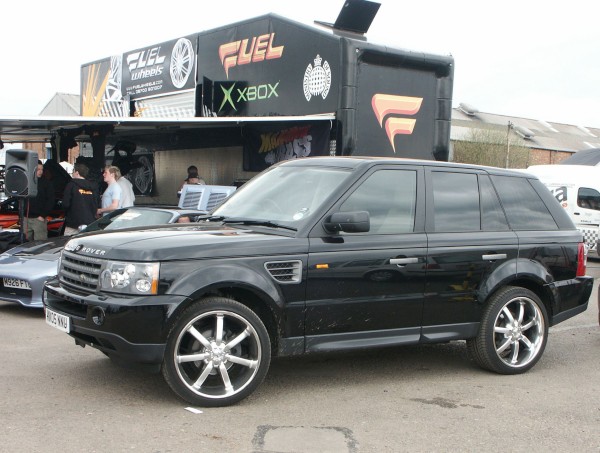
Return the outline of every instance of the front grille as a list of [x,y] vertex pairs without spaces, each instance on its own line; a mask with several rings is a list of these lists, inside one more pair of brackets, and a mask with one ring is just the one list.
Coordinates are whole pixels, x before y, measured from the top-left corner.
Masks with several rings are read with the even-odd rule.
[[86,293],[95,292],[98,287],[98,282],[102,265],[105,260],[98,258],[78,255],[67,251],[63,251],[61,259],[61,265],[59,271],[59,279],[60,283]]
[[271,277],[280,283],[288,284],[301,282],[302,276],[302,262],[298,260],[292,261],[277,261],[265,263],[265,269],[270,273]]

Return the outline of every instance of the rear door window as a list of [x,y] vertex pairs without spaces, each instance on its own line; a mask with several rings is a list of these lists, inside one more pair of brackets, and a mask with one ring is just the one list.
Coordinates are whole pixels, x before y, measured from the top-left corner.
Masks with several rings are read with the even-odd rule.
[[494,175],[491,178],[506,213],[511,228],[515,230],[558,230],[557,225],[545,204],[526,178]]
[[472,173],[445,172],[432,171],[435,231],[457,232],[476,231],[481,230],[479,192],[477,175]]
[[482,224],[482,231],[504,231],[509,229],[507,221],[497,195],[490,181],[489,176],[485,175],[479,175],[481,198]]

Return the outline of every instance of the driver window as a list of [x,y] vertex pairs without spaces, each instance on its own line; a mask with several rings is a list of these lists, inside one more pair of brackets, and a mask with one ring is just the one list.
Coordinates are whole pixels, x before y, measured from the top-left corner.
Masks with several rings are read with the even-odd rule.
[[368,211],[370,219],[370,230],[367,234],[395,234],[412,232],[414,228],[416,197],[416,186],[417,180],[416,171],[410,170],[379,170],[367,178],[344,202],[339,209],[343,212],[354,211]]

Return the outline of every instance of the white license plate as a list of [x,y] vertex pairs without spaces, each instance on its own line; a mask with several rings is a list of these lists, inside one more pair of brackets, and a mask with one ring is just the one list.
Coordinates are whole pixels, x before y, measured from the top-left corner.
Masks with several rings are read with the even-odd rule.
[[47,308],[45,310],[46,323],[51,326],[56,328],[64,332],[69,333],[70,329],[70,317],[55,312]]
[[4,287],[10,288],[23,289],[32,289],[27,281],[13,278],[3,278],[3,283]]

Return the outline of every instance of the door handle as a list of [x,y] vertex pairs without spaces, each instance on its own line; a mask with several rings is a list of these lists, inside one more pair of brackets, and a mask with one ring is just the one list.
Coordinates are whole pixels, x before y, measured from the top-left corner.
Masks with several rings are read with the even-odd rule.
[[419,262],[419,259],[416,257],[413,257],[409,258],[396,258],[390,259],[390,264],[398,265],[399,266],[403,266],[409,264],[415,264]]
[[499,253],[501,254],[486,254],[482,255],[482,259],[486,261],[493,261],[497,260],[506,259],[507,257],[508,256],[504,253]]

